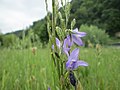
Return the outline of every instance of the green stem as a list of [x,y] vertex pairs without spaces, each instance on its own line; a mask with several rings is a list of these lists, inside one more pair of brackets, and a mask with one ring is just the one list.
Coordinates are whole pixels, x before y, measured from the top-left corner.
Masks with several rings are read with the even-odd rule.
[[60,64],[57,58],[57,67],[59,79],[60,81]]
[[56,23],[55,18],[56,17],[55,12],[55,0],[52,0],[52,32],[54,37],[55,35],[55,27]]

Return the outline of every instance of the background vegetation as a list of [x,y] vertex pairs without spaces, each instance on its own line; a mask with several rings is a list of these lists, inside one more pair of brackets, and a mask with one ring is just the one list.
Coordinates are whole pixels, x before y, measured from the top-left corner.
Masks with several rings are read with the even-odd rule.
[[[89,26],[93,25],[99,28],[99,29],[96,30],[99,32],[103,32],[107,33],[110,37],[116,37],[120,38],[119,32],[120,32],[120,0],[88,0],[72,0],[71,2],[71,6],[69,22],[70,23],[75,17],[76,21],[75,27],[79,27],[78,28],[83,24],[85,24]],[[42,19],[34,22],[32,23],[34,24],[25,30],[25,34],[26,36],[31,29],[32,29],[32,32],[37,35],[40,41],[43,45],[43,46],[47,43],[48,43],[49,36],[48,38],[47,28],[46,25],[47,25],[46,18],[48,16],[46,16]],[[7,33],[6,35],[2,35],[0,34],[0,41],[2,46],[9,46],[5,44],[9,42],[10,44],[8,45],[11,45],[11,42],[10,37],[12,40],[12,36],[14,35],[10,35],[9,38]],[[23,30],[19,30],[21,31],[12,32],[14,33],[9,33],[9,34],[14,34],[19,38],[21,39]],[[1,38],[1,37],[5,37],[4,42],[6,43],[3,43],[3,38]],[[61,8],[58,10],[61,12],[63,12]],[[71,24],[68,24],[69,29]],[[59,21],[58,20],[57,24],[58,22],[58,26],[59,25]],[[50,16],[52,15],[50,12]],[[93,29],[93,31],[91,30],[93,33],[94,31]],[[6,40],[7,38],[8,40]]]
[[[120,0],[73,0],[69,3],[71,3],[71,7],[70,16],[68,24],[68,28],[70,28],[70,23],[75,17],[76,21],[75,27],[79,28],[79,31],[83,31],[87,33],[86,37],[82,38],[85,43],[86,48],[80,48],[80,58],[85,61],[89,63],[89,66],[85,68],[86,67],[79,67],[78,71],[75,71],[75,75],[77,75],[82,85],[84,90],[119,90],[120,88],[120,62],[119,64],[120,58],[119,54],[120,52],[120,47],[106,46],[111,43],[110,42],[114,43],[115,42],[120,42],[119,36],[120,28]],[[47,90],[49,86],[52,90],[59,90],[59,81],[57,73],[51,58],[50,55],[51,54],[47,44],[48,44],[48,39],[49,39],[47,31],[47,24],[46,19],[47,15],[43,19],[33,22],[33,25],[28,28],[11,33],[4,34],[0,33],[0,90]],[[61,8],[58,10],[62,13],[63,12]],[[58,19],[57,25],[59,25],[59,21]],[[111,41],[111,37],[115,39]],[[51,13],[49,13],[51,19]],[[116,35],[117,32],[117,37]]]
[[[52,61],[50,58],[50,52],[48,48],[44,49],[37,49],[35,54],[33,54],[31,49],[17,50],[12,50],[6,49],[0,50],[0,90],[47,90],[48,87],[52,88],[50,89],[53,90],[59,90],[58,87],[59,87],[58,82],[59,84],[58,74],[57,76],[56,70]],[[82,48],[80,54],[80,58],[85,61],[89,63],[89,66],[85,68],[86,67],[79,67],[78,71],[75,71],[80,81],[83,86],[84,90],[119,90],[120,88],[120,65],[119,61],[120,61],[119,55],[120,51],[119,48],[114,47],[116,48],[108,47],[110,48],[101,48],[97,49],[87,48]]]
[[107,33],[105,33],[105,30],[100,29],[96,26],[90,25],[91,26],[85,25],[81,25],[80,30],[81,31],[85,32],[88,34],[83,38],[83,42],[84,41],[86,46],[89,46],[91,43],[92,48],[93,47],[97,45],[95,44],[106,45],[108,44],[110,40],[108,39],[110,39]]

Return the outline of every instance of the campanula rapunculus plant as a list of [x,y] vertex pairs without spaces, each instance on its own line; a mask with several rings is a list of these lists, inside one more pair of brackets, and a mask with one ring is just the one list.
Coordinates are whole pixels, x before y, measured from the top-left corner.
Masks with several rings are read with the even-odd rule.
[[[47,27],[49,36],[50,48],[52,47],[51,51],[51,55],[55,65],[55,69],[58,74],[58,78],[60,82],[59,86],[60,90],[71,90],[71,87],[74,86],[76,90],[77,83],[78,79],[77,78],[74,74],[75,74],[76,70],[79,66],[88,66],[88,63],[84,61],[80,60],[79,59],[79,50],[78,46],[83,46],[84,44],[81,38],[87,35],[85,34],[87,33],[78,31],[78,28],[74,29],[73,28],[75,24],[75,18],[71,24],[71,29],[69,29],[67,28],[69,16],[70,8],[71,7],[69,1],[67,4],[66,0],[65,1],[65,6],[62,4],[64,3],[63,0],[61,0],[61,4],[65,7],[62,8],[65,13],[65,17],[64,19],[61,13],[61,12],[56,11],[58,10],[58,0],[52,0],[52,21],[49,21],[51,20],[49,16],[47,16],[47,22],[48,20]],[[46,9],[49,14],[48,9],[48,7],[46,2]],[[75,49],[71,48],[75,45],[76,46]],[[60,21],[58,25],[57,23],[57,19],[58,20]],[[53,29],[51,31],[50,27],[51,28]],[[47,0],[45,1],[47,2]],[[52,25],[51,23],[52,22]],[[50,26],[51,24],[51,27]]]
[[[83,44],[82,39],[81,41],[81,37],[83,37],[87,34],[84,32],[79,32],[77,28],[73,30],[72,31],[72,32],[66,36],[66,38],[62,41],[60,41],[56,36],[55,41],[55,43],[57,47],[59,50],[58,53],[55,49],[55,52],[54,52],[57,57],[58,57],[59,56],[59,57],[60,60],[62,58],[62,54],[64,54],[68,55],[67,56],[67,60],[65,64],[65,67],[67,68],[63,68],[63,63],[62,61],[59,62],[59,60],[57,61],[55,62],[58,62],[57,64],[58,68],[57,66],[58,69],[57,69],[59,73],[59,78],[65,70],[62,69],[66,69],[67,71],[68,72],[69,72],[68,78],[70,79],[70,83],[76,88],[76,79],[74,75],[74,70],[78,68],[80,66],[88,66],[88,63],[81,60],[79,60],[79,48],[75,48],[72,52],[71,49],[71,47],[75,44],[79,45],[77,46],[82,46]],[[59,55],[58,54],[62,49],[62,53],[60,56]],[[54,43],[52,46],[53,52],[55,48],[54,47]],[[62,62],[61,64],[60,62],[61,62]],[[56,54],[57,53],[57,56]]]

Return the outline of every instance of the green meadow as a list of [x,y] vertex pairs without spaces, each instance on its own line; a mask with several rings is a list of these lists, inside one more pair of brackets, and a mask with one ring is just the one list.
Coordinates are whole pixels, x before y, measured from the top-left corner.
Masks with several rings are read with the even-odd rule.
[[[0,82],[0,90],[120,90],[120,4],[120,0],[97,0],[95,3],[95,0],[42,0],[34,1],[33,5],[31,1],[22,2],[18,2],[18,8],[16,3],[15,7],[9,8],[9,6],[11,7],[11,4],[14,4],[14,0],[10,1],[12,2],[2,2],[4,7],[4,3],[6,3],[10,13],[11,9],[17,13],[11,13],[13,15],[9,15],[8,20],[6,16],[4,21],[3,17],[7,15],[3,13],[2,21],[3,23],[0,22]],[[31,24],[28,23],[26,28],[22,29],[19,24],[25,25],[27,18],[33,20],[32,18],[38,14],[40,8],[40,15],[39,19],[35,21]],[[14,31],[13,27],[18,27],[17,31],[4,34],[1,31],[11,30]],[[1,10],[5,12],[7,9],[2,8]],[[19,17],[20,12],[20,21],[15,17]],[[43,18],[41,18],[41,15],[44,15]],[[24,16],[29,17],[24,19]],[[35,4],[34,8],[31,7]],[[25,5],[29,5],[29,9],[27,6]],[[28,9],[30,13],[28,11],[24,13]],[[82,59],[84,61],[78,61]],[[7,25],[10,26],[12,27],[7,27]],[[21,13],[24,15],[22,17]],[[22,23],[23,20],[25,23]],[[13,10],[14,8],[17,10]],[[14,17],[15,19],[11,18]],[[40,3],[37,2],[40,1]]]
[[[35,55],[32,53],[31,49],[18,50],[2,49],[0,51],[0,90],[47,90],[49,86],[51,89],[52,90],[59,90],[59,87],[58,82],[59,82],[56,70],[54,67],[53,61],[52,60],[50,56],[50,50],[47,48],[43,48],[45,49],[37,49]],[[80,56],[79,54],[80,59],[85,61],[89,63],[89,66],[87,67],[79,67],[76,72],[83,88],[83,90],[120,90],[120,48],[118,47],[103,47],[98,50],[94,48],[81,48],[80,51]]]

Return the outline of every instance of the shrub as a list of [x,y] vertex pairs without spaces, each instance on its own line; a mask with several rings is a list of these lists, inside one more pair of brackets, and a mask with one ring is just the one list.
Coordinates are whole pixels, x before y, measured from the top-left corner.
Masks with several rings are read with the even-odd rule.
[[17,36],[13,34],[7,34],[9,35],[4,35],[3,38],[3,46],[6,47],[12,47],[14,44],[16,40]]
[[95,46],[97,44],[106,45],[108,43],[109,39],[109,37],[107,33],[104,32],[106,31],[99,28],[97,26],[89,25],[91,26],[85,25],[81,25],[80,30],[81,31],[86,32],[87,33],[86,37],[83,38],[85,42],[85,46],[88,46],[89,43],[91,43]]

